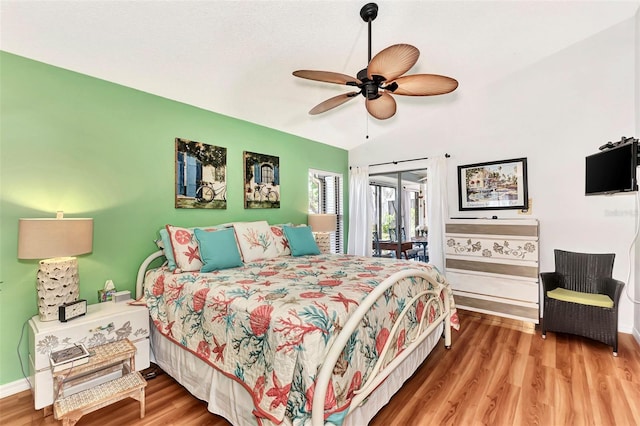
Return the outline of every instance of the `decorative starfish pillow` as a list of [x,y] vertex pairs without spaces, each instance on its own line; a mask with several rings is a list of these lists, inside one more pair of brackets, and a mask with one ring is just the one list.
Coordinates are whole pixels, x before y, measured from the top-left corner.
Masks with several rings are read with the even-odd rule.
[[[176,266],[174,273],[189,272],[199,271],[203,266],[198,246],[198,242],[194,234],[194,228],[185,228],[167,225],[166,228],[169,235]],[[219,229],[215,227],[209,227],[205,228],[197,228],[206,231],[215,231]]]
[[271,225],[271,230],[275,241],[276,247],[278,251],[278,256],[290,256],[291,252],[289,242],[286,237],[283,230],[283,226],[287,225],[291,226],[291,224],[279,224],[275,225]]

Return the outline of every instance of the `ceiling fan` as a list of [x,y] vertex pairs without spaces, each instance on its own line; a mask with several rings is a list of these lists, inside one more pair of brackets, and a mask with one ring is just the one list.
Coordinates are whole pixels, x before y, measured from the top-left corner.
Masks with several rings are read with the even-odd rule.
[[376,119],[383,120],[392,117],[396,111],[396,101],[390,94],[412,96],[430,96],[444,94],[454,91],[458,86],[458,82],[454,78],[432,74],[417,74],[402,76],[417,62],[419,55],[419,50],[414,46],[407,44],[398,44],[385,48],[371,59],[371,28],[372,22],[377,17],[378,7],[376,3],[367,3],[360,11],[361,18],[368,23],[368,66],[357,73],[357,78],[343,74],[327,71],[299,70],[293,72],[294,76],[306,79],[357,87],[360,91],[353,91],[330,98],[320,103],[310,110],[309,114],[314,115],[322,113],[334,108],[361,94],[365,99],[367,111]]

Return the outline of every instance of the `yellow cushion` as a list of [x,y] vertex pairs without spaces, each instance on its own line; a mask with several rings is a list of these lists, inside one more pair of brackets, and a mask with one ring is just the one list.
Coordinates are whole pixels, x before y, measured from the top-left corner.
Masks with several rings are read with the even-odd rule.
[[615,305],[608,295],[601,294],[597,294],[578,292],[562,288],[557,288],[547,293],[547,296],[558,300],[594,306],[609,308],[611,308]]

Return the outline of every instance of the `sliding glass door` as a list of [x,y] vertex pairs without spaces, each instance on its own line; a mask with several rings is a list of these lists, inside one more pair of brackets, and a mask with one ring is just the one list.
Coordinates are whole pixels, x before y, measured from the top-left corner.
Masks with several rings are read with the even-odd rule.
[[426,183],[427,169],[414,170],[370,175],[370,191],[374,208],[374,220],[372,232],[377,232],[380,240],[401,241],[407,241],[422,235],[422,230],[426,229],[427,217],[425,197],[426,191]]
[[379,184],[374,183],[370,184],[371,194],[373,200],[374,218],[374,227],[373,231],[377,232],[380,239],[385,240],[391,239],[391,234],[390,229],[395,230],[397,213],[396,202],[397,197],[396,188]]

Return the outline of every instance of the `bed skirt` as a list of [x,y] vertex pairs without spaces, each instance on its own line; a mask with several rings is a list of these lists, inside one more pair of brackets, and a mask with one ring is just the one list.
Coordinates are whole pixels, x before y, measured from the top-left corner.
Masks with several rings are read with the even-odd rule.
[[[213,413],[222,416],[235,426],[256,426],[258,422],[252,412],[253,402],[250,395],[240,384],[220,373],[202,360],[174,343],[158,332],[152,324],[151,329],[151,346],[157,365],[188,390],[193,396],[208,403],[208,410]],[[444,324],[440,324],[408,358],[404,360],[382,384],[369,396],[365,404],[352,411],[345,419],[343,426],[359,426],[368,424],[378,411],[387,404],[392,397],[402,386],[406,380],[412,376],[441,338]],[[289,424],[286,418],[283,424]]]

